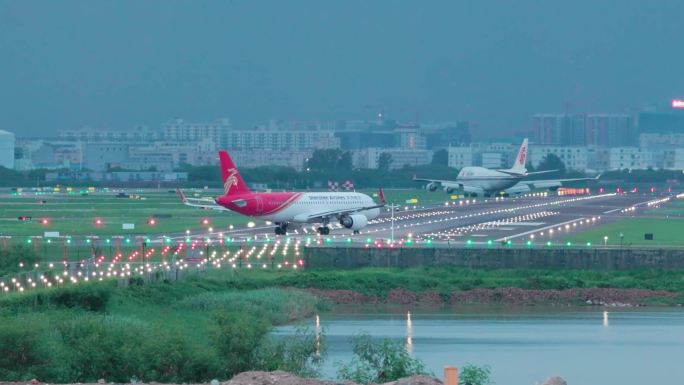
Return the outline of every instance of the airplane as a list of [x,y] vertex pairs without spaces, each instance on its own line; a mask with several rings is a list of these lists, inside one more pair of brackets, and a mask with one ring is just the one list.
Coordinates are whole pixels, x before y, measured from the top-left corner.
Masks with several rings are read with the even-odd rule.
[[213,199],[207,198],[189,198],[184,195],[181,189],[176,189],[182,201],[187,206],[205,209],[222,210],[230,210],[246,216],[263,218],[276,224],[275,235],[286,235],[289,223],[317,223],[322,225],[316,229],[320,235],[326,235],[330,233],[329,222],[336,221],[344,227],[352,230],[356,234],[367,225],[368,221],[374,219],[379,215],[380,209],[386,205],[382,188],[378,191],[380,203],[375,203],[371,197],[365,194],[353,192],[252,192],[245,183],[227,151],[221,150],[219,154],[221,172],[224,190],[224,194]]
[[514,164],[510,169],[489,169],[482,167],[463,167],[455,180],[418,179],[414,175],[414,181],[427,182],[426,188],[430,191],[436,191],[440,185],[446,193],[451,194],[457,191],[463,191],[466,195],[477,196],[490,196],[494,194],[517,194],[530,191],[534,189],[547,189],[554,190],[570,182],[597,180],[600,176],[593,178],[582,178],[547,180],[525,180],[528,176],[554,172],[558,170],[549,170],[534,172],[528,172],[525,166],[528,150],[528,139],[525,138],[520,148]]

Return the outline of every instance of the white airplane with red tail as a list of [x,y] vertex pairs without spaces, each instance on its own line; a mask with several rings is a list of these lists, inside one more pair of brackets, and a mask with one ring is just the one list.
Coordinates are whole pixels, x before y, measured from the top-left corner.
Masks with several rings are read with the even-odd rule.
[[380,209],[386,205],[383,192],[379,189],[380,204],[375,203],[372,198],[365,194],[354,192],[253,192],[249,190],[229,155],[226,151],[220,150],[219,155],[224,194],[213,199],[207,198],[187,198],[180,189],[177,190],[184,204],[196,208],[233,211],[246,216],[262,218],[276,224],[275,233],[279,235],[286,235],[289,223],[318,223],[322,225],[316,229],[319,234],[326,235],[330,233],[329,223],[338,222],[344,227],[352,230],[356,233],[367,225],[368,221],[374,219],[379,215]]

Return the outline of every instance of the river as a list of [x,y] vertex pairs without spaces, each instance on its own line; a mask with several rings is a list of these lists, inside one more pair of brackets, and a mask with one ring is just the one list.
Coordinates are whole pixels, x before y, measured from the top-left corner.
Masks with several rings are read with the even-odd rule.
[[[403,308],[337,308],[335,312],[319,315],[320,324],[325,331],[328,355],[322,371],[325,378],[335,378],[337,361],[348,362],[351,358],[351,338],[360,333],[367,333],[373,337],[398,339],[438,377],[442,378],[444,365],[461,366],[465,363],[491,366],[493,379],[497,385],[534,385],[553,375],[559,375],[568,381],[568,385],[607,385],[684,384],[684,308],[668,308],[604,309],[591,307],[558,309],[554,308],[464,308],[448,310],[426,310]],[[277,328],[276,334],[287,335],[294,331],[295,324]],[[314,320],[305,320],[304,324],[314,324]]]

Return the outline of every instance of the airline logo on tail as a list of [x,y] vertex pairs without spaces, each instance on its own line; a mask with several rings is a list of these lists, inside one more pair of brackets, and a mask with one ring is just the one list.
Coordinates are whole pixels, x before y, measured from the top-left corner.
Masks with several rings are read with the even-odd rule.
[[518,163],[524,165],[525,165],[526,156],[526,152],[527,148],[525,147],[521,147],[518,159]]
[[231,168],[227,170],[228,175],[225,179],[224,186],[223,184],[225,194],[228,195],[232,187],[238,185],[237,172],[236,168]]

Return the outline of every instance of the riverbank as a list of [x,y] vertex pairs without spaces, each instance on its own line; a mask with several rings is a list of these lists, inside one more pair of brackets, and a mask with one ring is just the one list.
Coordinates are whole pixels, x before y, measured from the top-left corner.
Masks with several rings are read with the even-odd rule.
[[509,287],[492,289],[476,289],[443,293],[433,291],[415,292],[399,288],[392,289],[384,297],[366,295],[362,293],[350,290],[331,290],[307,289],[308,292],[333,304],[355,305],[374,304],[406,305],[424,307],[463,305],[499,305],[532,306],[538,305],[553,306],[574,306],[635,307],[653,305],[680,305],[681,298],[678,294],[665,291],[638,289],[581,288],[562,290],[529,290]]

